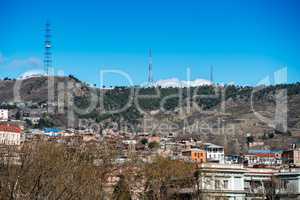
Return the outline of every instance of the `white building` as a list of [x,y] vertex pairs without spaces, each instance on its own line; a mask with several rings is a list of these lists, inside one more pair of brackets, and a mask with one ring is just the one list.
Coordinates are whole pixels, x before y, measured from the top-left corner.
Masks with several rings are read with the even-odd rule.
[[202,199],[213,199],[213,200],[217,199],[240,200],[244,200],[246,196],[244,188],[244,175],[246,172],[242,165],[237,165],[233,164],[231,165],[212,163],[202,163],[199,167],[199,180],[198,178],[200,192]]
[[274,182],[274,174],[279,171],[278,170],[271,168],[246,168],[247,171],[244,178],[245,189],[247,200],[259,200],[259,199],[263,200],[267,197],[265,196],[275,195]]
[[282,169],[277,173],[275,175],[277,180],[276,195],[276,196],[282,200],[300,199],[300,169],[298,168],[292,168],[290,169]]
[[202,163],[198,167],[198,180],[196,185],[191,188],[182,188],[179,190],[180,194],[190,197],[189,199],[216,200],[224,199],[229,200],[263,200],[270,199],[291,200],[295,199],[296,200],[300,199],[300,168],[290,168],[286,169],[270,168],[246,168],[242,165],[236,164],[203,163]]
[[8,121],[8,109],[0,109],[0,121]]
[[224,147],[210,143],[204,143],[204,150],[206,151],[207,155],[207,161],[209,162],[213,162],[224,163]]
[[9,145],[20,145],[21,139],[21,130],[18,126],[7,124],[1,124],[0,127],[0,144]]

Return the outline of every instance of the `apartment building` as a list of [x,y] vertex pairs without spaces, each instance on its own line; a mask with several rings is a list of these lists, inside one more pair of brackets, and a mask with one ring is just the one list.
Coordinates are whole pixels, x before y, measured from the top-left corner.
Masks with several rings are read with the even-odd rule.
[[236,164],[203,163],[202,163],[198,167],[198,184],[193,188],[181,190],[181,194],[184,192],[189,193],[189,199],[216,200],[224,199],[229,200],[257,200],[274,199],[287,200],[300,199],[300,168],[276,169],[278,168],[246,168],[242,165]]
[[246,171],[242,165],[236,165],[234,164],[230,165],[214,163],[202,163],[199,167],[199,180],[198,178],[199,186],[199,191],[201,195],[201,199],[208,200],[222,199],[235,200],[245,200],[246,194],[244,188],[244,175]]

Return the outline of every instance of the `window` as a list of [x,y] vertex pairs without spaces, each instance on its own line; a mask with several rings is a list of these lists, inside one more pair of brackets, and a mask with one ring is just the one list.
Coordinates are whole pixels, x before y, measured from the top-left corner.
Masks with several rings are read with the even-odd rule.
[[281,188],[286,189],[287,189],[288,181],[286,180],[281,180]]
[[229,184],[228,180],[224,180],[223,183],[223,187],[224,189],[228,189],[228,182]]
[[204,182],[204,188],[207,189],[212,189],[213,185],[212,181],[212,177],[207,177],[209,176],[205,177]]
[[220,184],[220,180],[215,180],[215,189],[221,189]]

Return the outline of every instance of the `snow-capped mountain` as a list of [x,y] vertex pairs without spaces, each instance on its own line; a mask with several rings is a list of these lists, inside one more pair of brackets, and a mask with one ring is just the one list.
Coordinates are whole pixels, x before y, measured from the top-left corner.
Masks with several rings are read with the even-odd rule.
[[189,81],[181,80],[180,80],[177,78],[170,78],[172,79],[168,79],[160,80],[154,83],[155,86],[159,86],[163,88],[172,87],[194,87],[206,85],[211,85],[213,84],[209,81],[204,79],[197,79]]
[[42,70],[32,70],[28,71],[19,76],[17,79],[27,79],[35,77],[39,77],[46,76],[46,73]]

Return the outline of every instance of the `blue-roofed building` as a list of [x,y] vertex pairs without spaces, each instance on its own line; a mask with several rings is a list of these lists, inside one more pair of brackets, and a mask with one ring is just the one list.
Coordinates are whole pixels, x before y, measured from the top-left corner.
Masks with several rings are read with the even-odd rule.
[[61,136],[61,135],[63,131],[61,129],[57,128],[44,128],[43,131],[45,135],[53,137],[60,136]]

